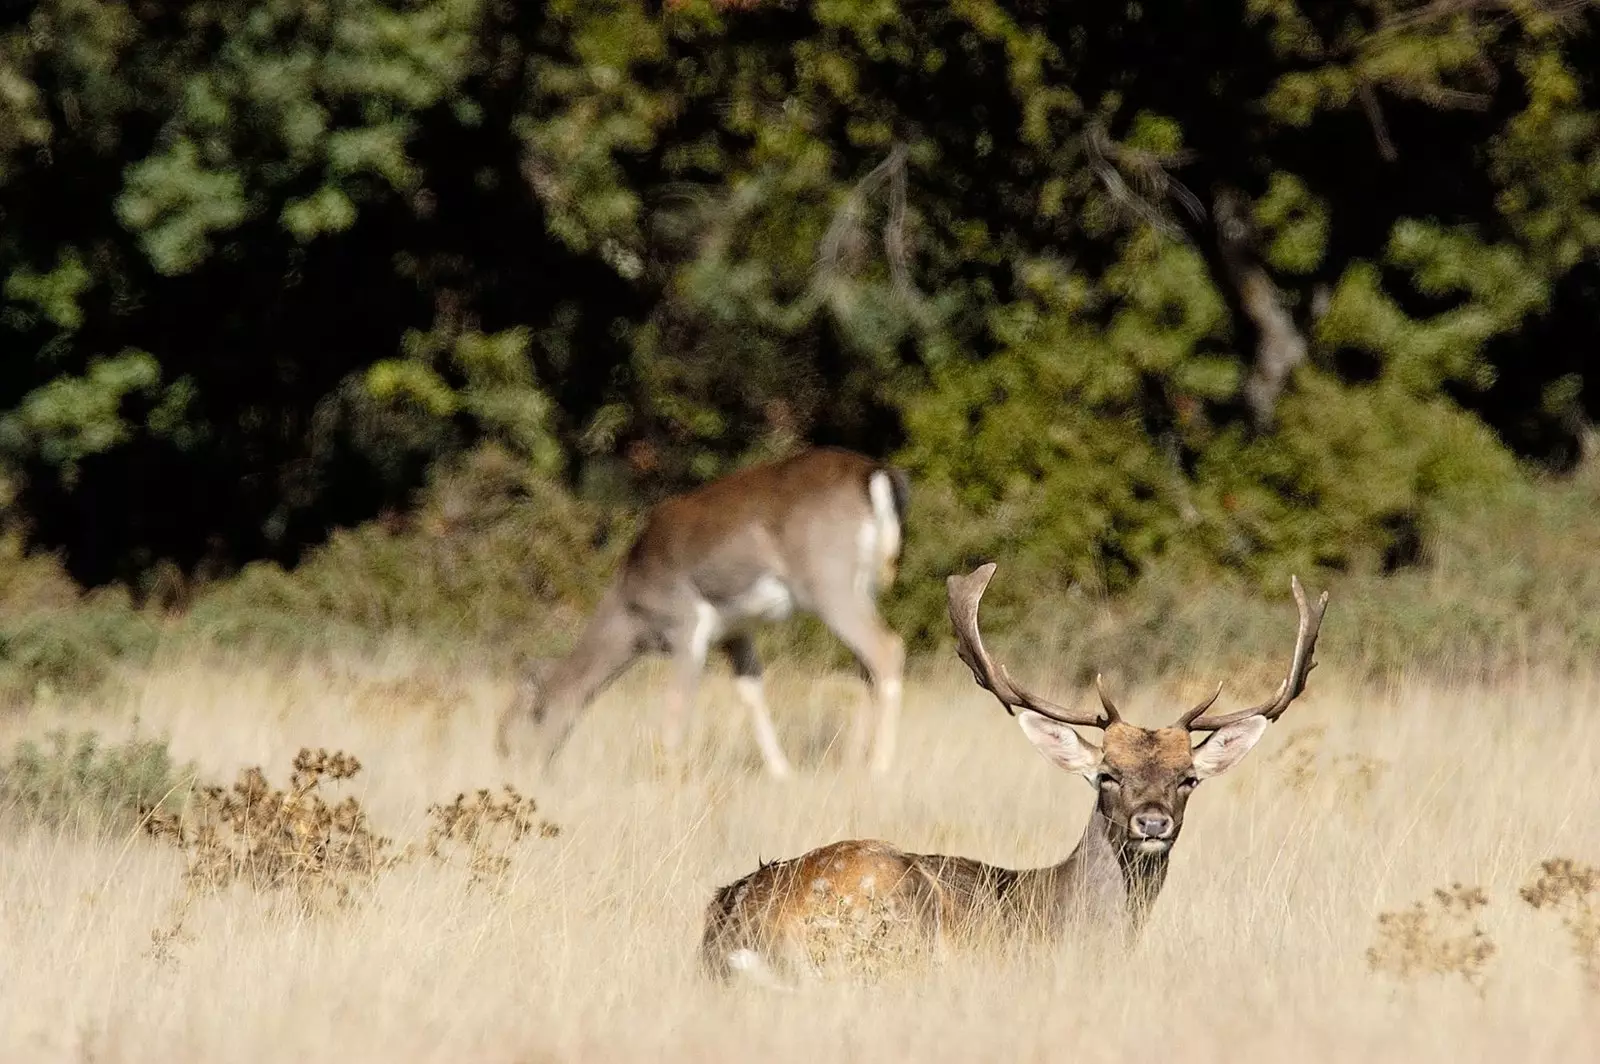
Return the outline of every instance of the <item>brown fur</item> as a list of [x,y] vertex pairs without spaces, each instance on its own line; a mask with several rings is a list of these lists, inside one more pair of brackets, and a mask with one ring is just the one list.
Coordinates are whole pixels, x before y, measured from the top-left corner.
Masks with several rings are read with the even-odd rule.
[[878,840],[849,840],[821,847],[792,860],[763,863],[756,871],[720,889],[708,909],[701,954],[708,971],[720,976],[729,975],[728,959],[738,950],[752,950],[791,973],[841,959],[859,940],[875,938],[885,924],[904,924],[915,941],[926,941],[936,929],[939,915],[938,884],[919,867],[916,858]]
[[[733,973],[730,959],[743,950],[781,978],[821,974],[839,937],[838,921],[825,922],[819,936],[816,914],[858,910],[876,900],[886,916],[850,923],[843,949],[834,949],[848,963],[862,953],[881,950],[878,924],[896,920],[898,936],[920,950],[1010,938],[1049,938],[1071,927],[1107,929],[1126,941],[1138,931],[1165,880],[1171,843],[1176,841],[1190,794],[1197,783],[1190,734],[1182,728],[1147,729],[1116,721],[1106,727],[1095,776],[1097,803],[1078,845],[1061,864],[1015,871],[962,857],[908,853],[876,839],[836,842],[790,860],[768,863],[717,892],[706,914],[701,958],[707,973],[722,979]],[[1151,852],[1129,822],[1139,814],[1159,814],[1172,820],[1167,849]]]
[[[570,653],[553,665],[539,682],[524,683],[500,720],[495,744],[503,757],[512,754],[512,739],[533,727],[545,741],[545,761],[554,759],[583,709],[643,653],[666,653],[674,659],[675,676],[666,696],[666,746],[675,751],[709,650],[721,646],[740,680],[758,742],[770,770],[781,776],[789,771],[768,716],[760,683],[762,669],[751,634],[755,625],[794,612],[812,612],[844,642],[861,662],[880,704],[876,769],[887,769],[899,710],[903,643],[880,619],[874,603],[884,575],[891,575],[903,538],[908,485],[904,473],[865,456],[837,448],[815,448],[772,463],[750,467],[658,504],[647,516],[620,569]],[[893,537],[878,535],[872,558],[862,557],[861,527],[882,517],[894,520]],[[892,514],[876,513],[871,483],[880,474],[887,478]],[[702,630],[708,609],[720,626],[710,638]],[[864,756],[865,723],[857,727],[859,755]],[[779,587],[787,600],[773,606],[767,599]]]
[[[731,574],[721,571],[715,562],[730,540],[752,528],[760,528],[776,552],[794,553],[828,532],[817,523],[831,512],[834,497],[854,509],[866,495],[870,476],[883,470],[903,486],[904,473],[865,456],[839,448],[816,448],[770,463],[747,467],[689,492],[663,500],[651,512],[629,552],[625,570],[627,585],[638,587],[686,572],[711,600],[727,593]],[[897,488],[898,509],[904,521],[904,488]]]
[[[790,861],[767,865],[718,892],[707,914],[701,955],[709,973],[724,977],[736,969],[768,979],[817,972],[816,950],[811,947],[812,913],[856,908],[880,891],[889,893],[888,916],[908,915],[901,927],[914,941],[937,948],[949,940],[1057,935],[1069,927],[1109,931],[1127,942],[1138,933],[1164,884],[1171,851],[1179,836],[1189,798],[1196,786],[1237,766],[1299,693],[1311,668],[1327,594],[1311,607],[1297,578],[1290,580],[1301,618],[1287,676],[1269,701],[1217,717],[1205,717],[1221,691],[1179,716],[1177,725],[1149,730],[1125,722],[1097,679],[1102,711],[1093,716],[1055,705],[1024,690],[988,655],[978,625],[976,609],[996,566],[988,562],[967,575],[947,578],[950,618],[957,634],[958,654],[977,682],[1009,710],[1035,748],[1054,764],[1091,782],[1097,802],[1077,846],[1060,865],[1015,871],[960,857],[909,854],[877,841],[834,843]],[[880,948],[873,921],[852,921],[850,929],[870,954]],[[1076,729],[1101,729],[1099,746]],[[1196,731],[1209,734],[1198,746],[1191,745]]]

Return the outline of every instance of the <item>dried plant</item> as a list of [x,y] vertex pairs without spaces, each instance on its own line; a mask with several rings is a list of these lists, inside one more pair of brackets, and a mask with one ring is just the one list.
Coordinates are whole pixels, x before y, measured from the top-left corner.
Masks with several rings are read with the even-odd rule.
[[832,901],[807,910],[804,920],[804,938],[810,962],[818,970],[829,969],[864,982],[870,982],[913,962],[921,955],[910,915],[896,906],[892,898],[843,898],[835,896]]
[[1299,728],[1291,732],[1280,749],[1271,756],[1269,760],[1280,764],[1287,786],[1291,789],[1302,793],[1310,789],[1317,776],[1316,768],[1326,729],[1321,725]]
[[1541,863],[1539,876],[1521,888],[1520,897],[1535,910],[1551,909],[1561,913],[1563,927],[1568,933],[1572,949],[1590,990],[1600,991],[1600,869],[1578,863],[1569,858],[1554,858]]
[[1283,746],[1269,759],[1278,765],[1287,786],[1298,793],[1309,793],[1319,779],[1330,778],[1339,796],[1365,802],[1371,798],[1388,767],[1386,760],[1364,753],[1326,754],[1326,728],[1318,725],[1298,729],[1289,734]]
[[1339,778],[1338,786],[1341,795],[1352,797],[1361,802],[1370,800],[1389,765],[1384,759],[1365,754],[1344,754],[1334,760],[1334,767],[1345,770]]
[[175,967],[178,959],[176,946],[194,941],[195,936],[186,926],[185,921],[187,914],[187,898],[176,906],[172,920],[168,925],[152,928],[150,933],[151,945],[146,954],[158,967]]
[[1369,969],[1407,980],[1424,974],[1459,975],[1482,996],[1487,966],[1498,949],[1479,924],[1475,915],[1489,903],[1484,890],[1455,883],[1449,888],[1435,888],[1431,898],[1399,911],[1379,914],[1377,942],[1366,953]]
[[421,852],[442,865],[465,865],[472,884],[501,880],[511,865],[510,849],[533,832],[546,839],[560,834],[558,825],[537,817],[537,803],[508,784],[497,794],[485,788],[429,808],[430,827],[423,843],[396,848],[390,838],[374,832],[365,809],[353,795],[334,801],[326,789],[354,778],[364,768],[356,757],[339,751],[302,749],[295,758],[287,787],[273,787],[260,767],[244,769],[231,787],[207,786],[197,790],[189,805],[181,811],[146,809],[143,829],[151,837],[169,842],[185,854],[187,890],[167,928],[153,930],[151,955],[160,962],[172,960],[172,944],[180,940],[191,899],[241,881],[259,892],[284,892],[307,911],[348,904],[383,872]]
[[273,787],[259,766],[243,770],[230,789],[214,785],[198,789],[189,807],[182,812],[148,811],[144,823],[147,834],[173,843],[187,858],[186,879],[192,890],[215,890],[241,880],[257,890],[289,890],[308,909],[330,898],[338,905],[349,901],[355,891],[399,859],[391,851],[391,840],[372,832],[366,812],[352,795],[332,804],[324,795],[324,786],[352,779],[363,767],[354,756],[335,751],[302,749],[295,758],[288,788]]
[[461,792],[450,804],[434,804],[428,810],[431,823],[425,846],[428,856],[445,863],[452,863],[452,854],[462,847],[465,851],[465,862],[472,884],[501,880],[512,864],[508,850],[536,829],[541,838],[552,838],[559,834],[560,827],[546,820],[536,820],[537,804],[507,783],[498,797],[488,789],[479,789],[471,798]]

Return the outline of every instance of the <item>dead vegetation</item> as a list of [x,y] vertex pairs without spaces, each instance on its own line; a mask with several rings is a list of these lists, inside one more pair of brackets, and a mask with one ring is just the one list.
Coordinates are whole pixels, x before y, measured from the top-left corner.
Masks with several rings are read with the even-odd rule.
[[462,864],[468,872],[471,884],[500,883],[511,869],[510,849],[535,830],[541,838],[553,838],[560,834],[559,826],[550,821],[537,818],[537,804],[507,783],[498,795],[487,789],[479,789],[470,798],[462,792],[450,803],[430,806],[429,815],[431,822],[425,845],[427,855],[441,862]]
[[[1499,949],[1479,923],[1476,915],[1490,904],[1485,890],[1456,883],[1448,888],[1435,889],[1429,900],[1415,902],[1409,908],[1379,915],[1376,943],[1366,953],[1370,970],[1407,981],[1421,975],[1458,975],[1483,996],[1488,969]],[[1538,874],[1519,889],[1520,899],[1533,910],[1559,913],[1572,953],[1587,990],[1600,993],[1600,869],[1562,856],[1541,861]]]
[[1448,888],[1436,888],[1428,900],[1416,902],[1406,909],[1379,914],[1377,942],[1366,953],[1369,968],[1405,981],[1424,974],[1461,976],[1481,997],[1485,989],[1487,968],[1498,949],[1478,922],[1477,914],[1490,903],[1484,890],[1456,883]]
[[[1051,941],[1021,950],[954,950],[938,964],[919,964],[903,914],[869,906],[825,914],[823,965],[846,976],[788,994],[714,987],[697,977],[700,922],[713,887],[755,866],[841,836],[883,837],[916,852],[948,852],[1029,868],[1062,859],[1084,828],[1084,783],[1056,777],[962,671],[912,673],[901,771],[879,784],[824,765],[777,786],[749,755],[748,721],[724,673],[706,678],[700,757],[682,779],[658,780],[646,769],[653,697],[665,666],[642,668],[599,702],[574,737],[565,773],[506,777],[486,743],[500,686],[462,670],[460,710],[439,720],[432,688],[400,681],[431,666],[395,654],[367,664],[354,657],[294,667],[179,659],[139,680],[137,703],[67,703],[12,722],[11,749],[61,728],[121,737],[137,711],[141,736],[161,736],[176,768],[170,778],[117,768],[115,794],[170,795],[161,838],[131,825],[92,833],[18,803],[0,838],[0,1058],[35,1061],[353,1060],[758,1060],[797,1064],[817,1059],[1122,1061],[1170,1054],[1176,1030],[1193,1059],[1493,1063],[1511,1055],[1558,1062],[1592,1060],[1594,991],[1582,958],[1593,954],[1600,826],[1548,815],[1554,798],[1579,811],[1600,800],[1600,681],[1556,675],[1487,688],[1404,681],[1376,693],[1320,671],[1297,724],[1194,799],[1163,896],[1131,957]],[[826,679],[779,659],[769,677],[785,739],[846,727],[860,700],[852,678]],[[1167,707],[1171,692],[1129,687],[1128,714],[1146,720]]]
[[1590,990],[1600,992],[1600,869],[1565,858],[1555,858],[1541,862],[1539,875],[1521,888],[1520,895],[1523,901],[1535,910],[1548,910],[1560,913],[1563,928],[1567,931],[1572,952]]
[[153,933],[153,955],[165,958],[180,935],[191,900],[239,882],[257,892],[290,898],[306,914],[357,902],[383,873],[421,854],[442,867],[464,867],[470,886],[501,881],[511,867],[513,850],[531,833],[551,839],[560,833],[557,824],[538,818],[536,801],[506,784],[499,795],[485,789],[428,807],[428,830],[422,842],[396,847],[393,839],[374,830],[370,816],[356,796],[329,793],[364,771],[361,761],[346,752],[319,748],[298,751],[286,786],[274,786],[260,766],[244,769],[231,786],[209,785],[198,788],[182,809],[144,809],[140,824],[148,837],[172,845],[185,857],[185,892],[168,927]]
[[893,899],[878,896],[844,897],[830,892],[831,901],[808,908],[802,923],[808,958],[815,970],[856,983],[873,983],[893,974],[903,972],[924,958],[911,914],[896,905]]
[[329,899],[340,905],[349,903],[358,890],[405,856],[394,852],[392,840],[375,832],[357,797],[330,800],[326,788],[354,778],[363,768],[358,758],[339,751],[302,749],[295,757],[287,787],[274,787],[260,767],[245,768],[231,786],[208,785],[198,788],[186,807],[177,811],[146,810],[141,820],[149,837],[172,843],[186,858],[185,880],[192,890],[212,892],[239,881],[258,891],[289,890],[306,909],[314,909]]

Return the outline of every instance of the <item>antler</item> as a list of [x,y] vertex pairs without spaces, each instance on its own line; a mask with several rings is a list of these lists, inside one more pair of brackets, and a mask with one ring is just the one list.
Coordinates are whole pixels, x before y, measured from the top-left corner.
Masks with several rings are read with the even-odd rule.
[[951,575],[947,579],[948,608],[957,639],[957,654],[972,672],[976,683],[992,693],[1011,714],[1017,708],[1023,708],[1068,725],[1103,728],[1120,719],[1115,707],[1102,690],[1101,699],[1104,712],[1093,716],[1069,710],[1032,694],[1012,681],[1004,666],[993,662],[983,644],[977,620],[979,602],[996,569],[995,562],[981,566],[966,576]]
[[1326,591],[1321,594],[1314,609],[1307,601],[1304,590],[1297,577],[1291,576],[1291,586],[1299,614],[1299,624],[1296,644],[1288,673],[1271,699],[1259,705],[1217,717],[1205,718],[1205,713],[1215,701],[1221,690],[1220,683],[1216,694],[1182,716],[1178,725],[1192,731],[1214,731],[1252,716],[1260,715],[1274,722],[1305,689],[1307,677],[1316,664],[1313,658],[1315,646],[1329,595]]

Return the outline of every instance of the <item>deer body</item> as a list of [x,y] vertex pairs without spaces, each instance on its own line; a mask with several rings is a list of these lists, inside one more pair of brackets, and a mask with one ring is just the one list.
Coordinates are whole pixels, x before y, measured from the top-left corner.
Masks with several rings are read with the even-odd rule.
[[[891,940],[940,951],[947,944],[1025,937],[1051,939],[1092,930],[1125,942],[1137,935],[1165,881],[1170,853],[1181,829],[1189,797],[1200,783],[1235,766],[1304,688],[1327,595],[1312,609],[1295,579],[1292,584],[1302,620],[1288,676],[1272,700],[1219,718],[1205,716],[1220,692],[1182,715],[1176,725],[1150,730],[1125,722],[1102,688],[1099,716],[1071,712],[1026,692],[990,659],[977,628],[977,604],[995,568],[991,563],[965,578],[949,578],[950,607],[960,654],[978,681],[1017,717],[1024,734],[1052,763],[1082,776],[1097,788],[1096,805],[1077,845],[1063,863],[1043,868],[1012,870],[961,857],[907,853],[879,840],[836,842],[791,860],[769,863],[717,892],[706,913],[701,959],[706,972],[721,979],[737,973],[773,983],[818,975],[837,958],[860,962],[862,953],[883,953]],[[1077,733],[1076,726],[1103,729],[1098,746]],[[1192,746],[1196,731],[1210,736]]]
[[841,926],[857,941],[905,935],[918,950],[1023,938],[1045,942],[1090,929],[1103,929],[1124,942],[1134,935],[1166,878],[1166,854],[1124,859],[1107,836],[1108,820],[1096,812],[1077,846],[1063,862],[1045,867],[1015,870],[964,857],[908,853],[880,840],[851,840],[820,847],[798,858],[770,863],[719,890],[707,910],[701,960],[706,973],[724,979],[735,974],[784,983],[819,976],[837,958],[815,942],[819,912],[835,916],[825,924],[836,936]]
[[[766,707],[761,665],[751,636],[759,626],[782,621],[802,611],[816,616],[853,651],[869,677],[879,709],[873,767],[885,771],[892,760],[901,696],[904,645],[877,615],[876,596],[893,578],[903,540],[907,485],[904,473],[863,456],[835,448],[818,448],[779,461],[741,470],[689,493],[667,499],[653,509],[573,650],[536,683],[525,683],[500,722],[497,746],[503,756],[511,752],[513,732],[532,722],[546,734],[546,761],[558,753],[584,707],[643,653],[663,653],[672,657],[674,677],[666,697],[665,746],[675,754],[708,654],[717,647],[727,654],[768,770],[779,777],[790,772]],[[865,723],[856,728],[858,751],[865,753]]]

